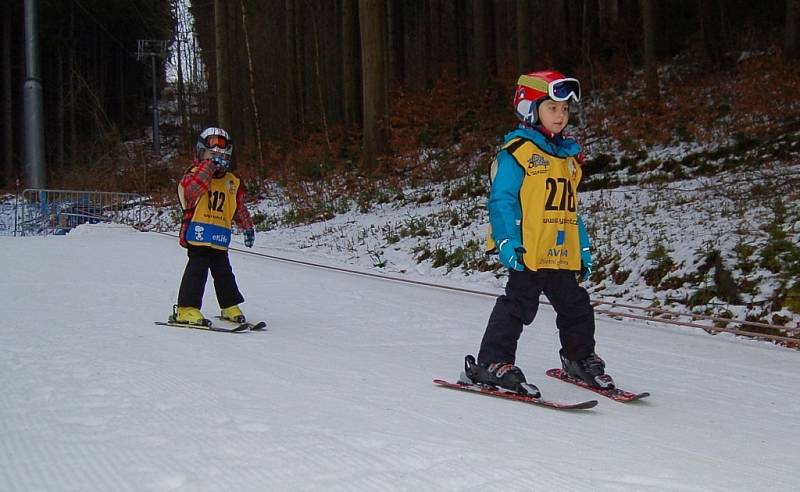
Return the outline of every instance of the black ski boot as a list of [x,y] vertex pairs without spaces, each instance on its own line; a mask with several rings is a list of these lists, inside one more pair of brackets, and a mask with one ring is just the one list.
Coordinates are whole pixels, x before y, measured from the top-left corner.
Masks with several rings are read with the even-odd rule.
[[596,388],[605,389],[614,389],[614,382],[610,375],[604,373],[605,363],[595,352],[582,359],[577,361],[568,360],[564,355],[563,350],[559,352],[563,370],[569,375],[577,379],[579,379]]
[[471,354],[465,357],[465,376],[474,383],[500,387],[511,391],[536,398],[541,396],[537,387],[528,383],[522,371],[516,366],[510,363],[506,363],[498,362],[485,365],[479,365]]

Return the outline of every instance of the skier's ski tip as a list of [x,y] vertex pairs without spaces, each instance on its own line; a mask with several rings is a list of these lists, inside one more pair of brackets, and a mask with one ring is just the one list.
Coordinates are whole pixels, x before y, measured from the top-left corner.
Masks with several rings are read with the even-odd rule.
[[640,400],[649,396],[649,392],[634,393],[617,387],[606,389],[596,388],[579,379],[573,377],[560,368],[554,368],[546,371],[546,375],[560,380],[589,390],[618,402],[625,403]]

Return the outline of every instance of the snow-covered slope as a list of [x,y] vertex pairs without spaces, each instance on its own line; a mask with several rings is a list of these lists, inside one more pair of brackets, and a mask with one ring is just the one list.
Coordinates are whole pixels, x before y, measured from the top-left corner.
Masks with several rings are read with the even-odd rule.
[[[800,314],[789,309],[789,299],[797,297],[784,293],[798,282],[791,272],[800,266],[800,214],[795,189],[784,197],[785,216],[776,220],[774,196],[766,200],[757,190],[774,189],[778,180],[787,187],[786,176],[800,175],[800,163],[764,167],[748,172],[721,172],[713,177],[690,178],[661,183],[628,184],[610,189],[581,192],[580,207],[592,237],[595,272],[585,285],[595,300],[608,300],[648,307],[667,307],[673,311],[779,324],[795,331],[800,329]],[[485,207],[488,191],[474,188],[482,185],[472,176],[443,184],[404,190],[404,200],[377,204],[366,213],[353,206],[329,219],[296,226],[281,224],[288,211],[281,190],[274,190],[275,198],[263,200],[252,206],[258,217],[265,217],[260,238],[269,248],[312,258],[331,258],[336,262],[412,277],[437,278],[459,283],[503,285],[505,272],[479,271],[488,269],[484,249],[488,218]],[[466,187],[471,194],[452,200],[453,190]]]
[[[268,332],[231,335],[156,326],[151,323],[169,315],[186,257],[173,238],[111,226],[81,226],[66,237],[0,238],[6,261],[2,262],[0,361],[0,490],[157,490],[651,490],[796,490],[800,480],[800,408],[798,352],[768,344],[683,329],[598,318],[598,350],[621,386],[653,393],[639,404],[624,405],[603,399],[593,411],[562,412],[437,388],[430,382],[435,377],[456,378],[465,354],[477,350],[493,298],[396,283],[232,253],[232,263],[247,301],[243,308],[250,318],[268,320]],[[546,305],[522,337],[517,362],[548,397],[572,402],[595,395],[543,376],[544,370],[557,364],[557,335],[552,311]],[[209,285],[204,312],[215,315],[216,305]],[[273,253],[260,234],[255,250]]]

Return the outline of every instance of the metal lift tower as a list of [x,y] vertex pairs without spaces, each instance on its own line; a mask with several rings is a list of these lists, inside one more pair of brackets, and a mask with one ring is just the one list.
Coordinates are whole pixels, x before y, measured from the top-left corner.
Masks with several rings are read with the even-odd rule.
[[24,25],[26,72],[23,90],[25,158],[26,174],[26,188],[45,188],[46,182],[44,140],[43,91],[39,69],[38,24],[38,2],[34,0],[25,0],[24,7]]
[[160,154],[159,117],[157,102],[157,84],[156,57],[163,59],[166,53],[167,44],[167,40],[138,40],[137,60],[141,61],[149,57],[151,61],[152,73],[153,116],[153,149],[154,155],[158,158]]

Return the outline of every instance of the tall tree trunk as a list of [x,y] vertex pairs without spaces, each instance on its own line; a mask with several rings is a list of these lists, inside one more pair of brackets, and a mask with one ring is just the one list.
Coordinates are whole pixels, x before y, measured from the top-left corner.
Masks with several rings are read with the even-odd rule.
[[441,77],[443,66],[443,59],[449,54],[446,50],[446,40],[443,33],[444,27],[442,23],[442,17],[443,13],[442,2],[438,0],[429,0],[428,12],[426,16],[429,31],[428,38],[430,44],[429,57],[429,64],[428,75],[432,83]]
[[76,79],[77,67],[76,57],[75,26],[75,3],[70,3],[70,18],[69,37],[70,39],[68,55],[69,56],[67,72],[68,78],[68,92],[69,96],[68,107],[68,115],[70,136],[69,140],[70,164],[75,165],[78,161],[78,142],[77,119],[76,109],[77,103],[76,93],[77,89]]
[[552,17],[550,26],[552,26],[545,38],[550,46],[556,61],[556,66],[563,71],[568,71],[574,61],[571,52],[571,43],[572,37],[570,33],[572,29],[572,25],[568,11],[568,0],[553,0],[547,4]]
[[800,0],[786,0],[786,14],[785,37],[784,56],[787,61],[800,59],[800,37],[797,30],[800,28]]
[[473,16],[473,58],[471,78],[475,88],[479,91],[483,91],[487,87],[488,81],[488,41],[487,37],[488,29],[488,9],[487,0],[472,0]]
[[654,16],[657,22],[656,51],[657,58],[669,57],[673,52],[673,46],[676,45],[676,39],[679,35],[679,30],[683,28],[679,23],[673,21],[671,17],[675,9],[671,3],[667,2],[655,2],[654,9]]
[[287,19],[286,24],[286,36],[288,64],[286,77],[288,86],[289,104],[287,109],[289,124],[289,138],[304,138],[305,132],[305,82],[303,61],[304,57],[304,32],[302,28],[302,9],[297,8],[299,0],[286,0]]
[[184,145],[188,143],[189,139],[189,132],[190,124],[188,114],[187,93],[186,74],[183,67],[184,63],[182,40],[179,38],[177,45],[177,84],[178,110],[181,121],[182,141]]
[[117,88],[118,92],[117,119],[120,125],[124,127],[127,126],[126,109],[125,105],[126,101],[126,88],[125,83],[126,79],[125,72],[127,56],[123,46],[117,45],[117,70],[116,75],[118,83]]
[[532,61],[533,59],[531,47],[531,31],[534,27],[531,21],[530,0],[516,0],[516,13],[517,55],[517,70],[519,74],[526,73],[532,71]]
[[433,55],[434,48],[432,44],[432,17],[430,14],[430,0],[423,2],[422,11],[422,15],[420,21],[420,32],[422,36],[422,50],[419,54],[422,60],[422,77],[423,87],[427,89],[433,87],[435,69]]
[[228,62],[225,67],[228,84],[229,110],[229,124],[232,129],[232,135],[238,135],[237,140],[244,145],[251,144],[254,139],[255,131],[254,123],[255,119],[250,102],[249,91],[249,80],[247,76],[247,54],[241,22],[240,2],[233,0],[226,0],[226,53],[225,58]]
[[569,72],[573,72],[576,66],[582,63],[581,54],[582,12],[583,4],[583,0],[563,0],[563,10],[565,30],[563,34],[565,36],[564,47],[565,48],[564,57],[559,64],[563,71]]
[[[204,69],[199,62],[199,57],[195,55],[200,52],[199,41],[196,36],[192,36],[190,52],[193,54],[191,58],[191,75],[190,79],[191,83],[188,102],[190,108],[197,106],[200,102],[200,95],[208,93],[208,90],[202,91],[202,80],[207,80]],[[189,110],[190,128],[194,129],[199,125],[198,118],[195,117],[195,113]],[[207,103],[205,107],[209,107]],[[209,101],[206,98],[206,103]]]
[[249,35],[247,27],[247,17],[246,8],[244,0],[240,0],[241,12],[241,23],[244,37],[248,67],[250,95],[250,100],[253,113],[253,123],[255,127],[255,133],[259,158],[257,172],[258,181],[260,185],[263,178],[264,158],[259,113],[256,96],[256,88],[255,75]]
[[360,126],[361,120],[361,107],[359,94],[360,82],[360,68],[358,63],[360,40],[359,34],[357,4],[355,0],[343,0],[342,15],[342,29],[343,33],[342,52],[344,115],[345,125],[351,127]]
[[286,131],[286,140],[289,141],[299,133],[298,104],[299,99],[297,78],[299,70],[297,66],[298,62],[296,56],[297,52],[295,30],[296,18],[297,12],[295,4],[297,0],[286,0],[285,5],[286,9],[285,34],[285,54],[287,58],[285,76],[287,99],[286,116],[287,120]]
[[[104,63],[98,63],[97,79],[97,91],[100,102],[99,103],[100,107],[106,115],[113,112],[113,108],[111,108],[105,103],[108,99],[107,94],[111,91],[108,91],[106,81],[111,79],[107,78],[108,69],[108,65]],[[106,60],[110,58],[106,54],[113,51],[108,48],[109,40],[105,34],[100,34],[99,39],[99,60]],[[100,127],[101,135],[114,126],[110,118],[108,119],[109,127]]]
[[430,15],[426,7],[427,2],[409,2],[403,5],[402,40],[399,41],[403,46],[403,62],[405,87],[414,90],[421,90],[428,87],[434,70],[431,66],[431,42]]
[[441,79],[443,75],[453,76],[457,73],[456,65],[458,62],[458,52],[457,31],[455,11],[459,7],[451,2],[446,0],[437,0],[436,4],[437,12],[434,27],[435,32],[434,41],[436,43],[435,60],[437,66],[435,74],[436,79]]
[[296,40],[294,45],[295,49],[295,64],[296,76],[295,80],[296,84],[296,95],[297,97],[295,109],[297,113],[297,119],[299,126],[298,134],[301,139],[305,138],[306,132],[306,112],[308,108],[306,94],[306,85],[307,83],[305,69],[305,32],[303,20],[304,18],[297,9],[300,0],[295,0],[295,13],[293,29]]
[[181,121],[181,144],[185,146],[189,143],[189,124],[187,112],[186,93],[186,88],[184,68],[184,33],[185,20],[178,1],[173,0],[173,5],[172,5],[175,24],[174,28],[175,32],[177,65],[177,84],[178,110]]
[[401,86],[405,84],[405,58],[404,27],[405,7],[403,2],[389,1],[387,5],[387,58],[388,80],[393,84],[397,84]]
[[322,77],[320,69],[320,57],[319,34],[315,13],[315,9],[307,2],[309,14],[312,22],[312,30],[314,42],[314,65],[316,84],[318,96],[319,111],[327,146],[329,153],[332,152],[326,112],[325,99],[323,95],[322,82]]
[[[487,76],[486,82],[488,84],[491,79],[490,75],[494,77],[497,73],[497,67],[498,61],[501,57],[499,52],[501,43],[499,43],[496,34],[497,30],[496,25],[496,2],[501,2],[504,0],[490,0],[486,2],[486,32],[485,36],[486,40]],[[508,29],[504,26],[503,33]]]
[[65,163],[65,129],[64,125],[65,117],[65,94],[64,73],[65,69],[64,54],[65,47],[61,46],[57,51],[56,55],[57,59],[56,68],[57,86],[55,89],[57,93],[56,123],[57,127],[56,134],[55,167],[58,171],[62,171]]
[[598,0],[597,7],[598,8],[597,31],[599,44],[596,48],[595,52],[601,53],[605,59],[609,59],[622,50],[621,35],[618,25],[619,15],[618,4],[618,0]]
[[649,98],[653,101],[658,101],[659,97],[659,87],[656,54],[656,24],[654,0],[640,0],[640,7],[642,12],[644,41],[644,56],[645,70],[646,92]]
[[15,175],[13,150],[14,148],[13,141],[14,137],[13,128],[12,66],[11,47],[11,17],[10,13],[6,13],[2,18],[2,64],[2,89],[3,93],[2,100],[3,116],[2,114],[3,124],[3,176],[5,185],[10,186],[13,182],[13,176]]
[[226,28],[227,12],[227,0],[214,0],[214,22],[215,44],[215,65],[217,88],[217,125],[230,131],[231,116],[230,109],[230,86],[228,74],[228,61],[226,58],[229,52],[227,42]]
[[718,66],[722,64],[726,43],[724,29],[724,17],[723,4],[716,0],[700,0],[700,16],[706,61],[711,66]]
[[2,68],[2,103],[3,113],[2,117],[3,121],[3,176],[5,185],[10,186],[13,182],[13,176],[15,175],[13,149],[14,134],[13,129],[12,65],[11,48],[11,17],[10,13],[6,13],[2,18],[2,59],[0,65]]
[[470,65],[472,61],[470,54],[472,50],[470,42],[469,31],[468,25],[469,21],[465,9],[459,5],[453,9],[453,16],[455,29],[456,53],[456,69],[455,74],[463,78],[468,78],[470,71]]
[[321,49],[322,73],[323,79],[331,82],[322,85],[324,97],[328,104],[328,124],[333,125],[343,124],[344,116],[342,78],[343,74],[342,67],[342,22],[341,1],[329,2],[327,12],[323,17],[320,28],[321,40]]
[[581,11],[581,17],[582,21],[581,26],[581,62],[591,67],[591,52],[593,32],[593,20],[597,18],[597,13],[594,9],[594,2],[590,0],[583,0],[583,3]]
[[598,0],[597,6],[598,8],[598,17],[600,21],[600,25],[606,27],[613,27],[617,24],[619,16],[619,0]]
[[384,57],[385,51],[385,40],[386,4],[385,0],[359,0],[359,16],[361,35],[363,92],[363,165],[367,168],[374,168],[377,164],[378,157],[385,152],[388,146],[386,120],[388,113],[388,95],[386,91],[386,70]]

